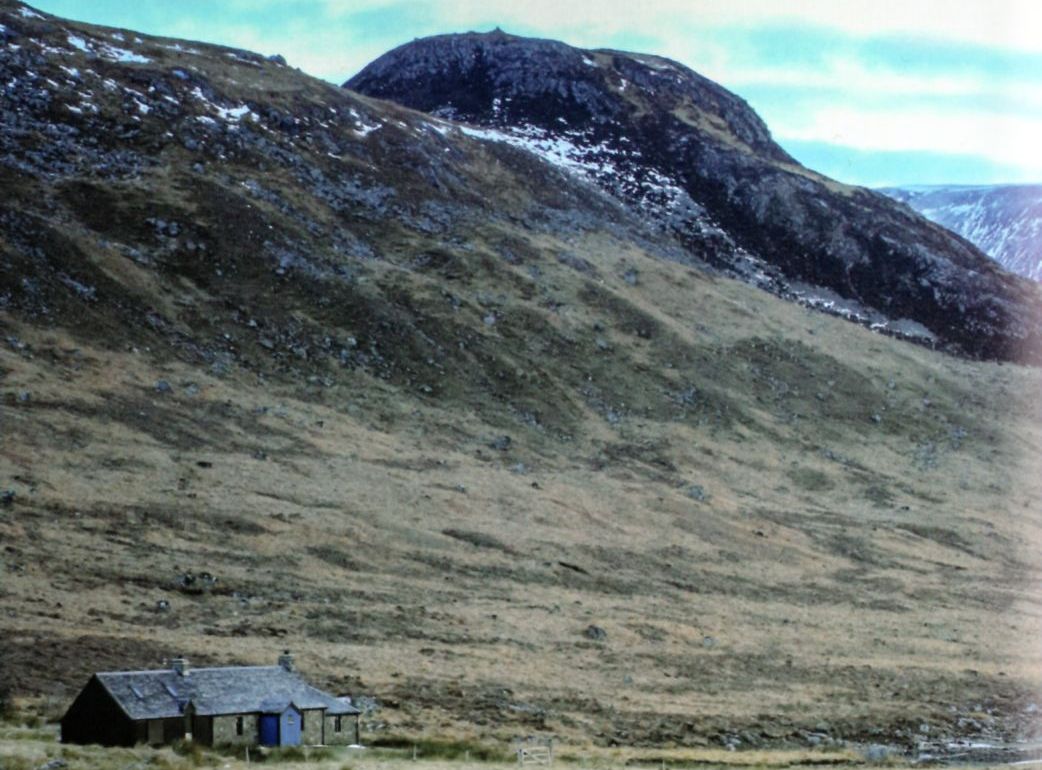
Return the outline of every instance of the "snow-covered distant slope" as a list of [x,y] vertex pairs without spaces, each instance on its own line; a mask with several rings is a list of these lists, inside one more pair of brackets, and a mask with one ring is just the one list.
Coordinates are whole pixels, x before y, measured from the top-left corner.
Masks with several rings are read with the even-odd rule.
[[1010,271],[1042,282],[1042,185],[1000,185],[996,186],[922,186],[884,189],[884,193],[907,204],[929,219],[965,237]]

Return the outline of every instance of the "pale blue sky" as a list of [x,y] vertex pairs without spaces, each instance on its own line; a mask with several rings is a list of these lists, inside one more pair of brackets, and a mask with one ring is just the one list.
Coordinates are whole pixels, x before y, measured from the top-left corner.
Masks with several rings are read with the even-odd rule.
[[339,83],[384,51],[417,37],[452,31],[485,30],[498,26],[511,33],[557,38],[582,47],[609,47],[668,55],[745,97],[767,122],[777,140],[802,163],[843,181],[873,186],[887,184],[1042,182],[1042,4],[1031,0],[813,0],[529,0],[38,0],[30,5],[58,15],[160,35],[189,38],[281,54],[308,73]]

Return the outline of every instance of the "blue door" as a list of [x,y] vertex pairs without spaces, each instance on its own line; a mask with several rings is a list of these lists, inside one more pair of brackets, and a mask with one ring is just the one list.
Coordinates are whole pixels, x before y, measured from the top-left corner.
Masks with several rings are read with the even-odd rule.
[[279,717],[279,745],[284,746],[293,746],[301,744],[301,713],[291,704]]
[[279,715],[275,714],[261,714],[259,723],[260,731],[260,744],[266,746],[275,746],[279,745]]

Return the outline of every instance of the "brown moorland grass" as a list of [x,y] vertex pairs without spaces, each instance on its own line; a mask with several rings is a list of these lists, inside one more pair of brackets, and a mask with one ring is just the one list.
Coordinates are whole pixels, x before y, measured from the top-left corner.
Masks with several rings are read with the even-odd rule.
[[[232,152],[234,136],[201,137],[226,149],[198,160],[153,112],[142,118],[140,147],[162,147],[162,163],[141,165],[128,181],[5,175],[0,202],[10,220],[0,250],[43,299],[0,312],[0,488],[14,495],[0,510],[0,691],[46,698],[46,717],[56,718],[94,670],[157,666],[182,653],[198,664],[267,663],[288,646],[308,679],[338,692],[375,696],[379,707],[363,719],[363,735],[507,743],[518,734],[554,734],[569,744],[691,749],[807,744],[811,732],[862,742],[1030,737],[1036,730],[1041,677],[1042,428],[1037,369],[960,359],[891,339],[666,258],[674,253],[587,186],[548,169],[518,151],[430,130],[427,117],[352,96],[294,73],[203,48],[184,56],[148,42],[158,71],[189,61],[207,72],[225,106],[263,97],[281,111],[341,110],[338,126],[262,134],[280,153]],[[206,253],[155,232],[155,217],[187,226]],[[349,110],[365,111],[382,128],[360,137]],[[98,107],[122,124],[122,98],[101,96]],[[198,132],[204,103],[186,97],[187,119]],[[69,289],[69,278],[98,285],[90,300]],[[146,71],[109,65],[105,75],[124,78]],[[101,68],[70,49],[63,63]],[[0,276],[24,300],[21,277]],[[320,128],[343,145],[330,156]]]

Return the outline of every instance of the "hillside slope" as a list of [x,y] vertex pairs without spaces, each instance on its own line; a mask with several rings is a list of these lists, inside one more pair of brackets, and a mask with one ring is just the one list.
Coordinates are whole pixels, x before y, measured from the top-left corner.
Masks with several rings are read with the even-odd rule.
[[942,185],[884,189],[880,191],[907,204],[922,215],[964,237],[990,256],[1007,270],[1037,281],[1042,281],[1042,185],[946,186]]
[[1030,736],[1040,687],[1040,436],[1037,370],[951,358],[814,312],[685,263],[685,250],[608,195],[518,148],[469,136],[464,127],[335,88],[256,54],[64,22],[0,0],[0,430],[0,692],[47,697],[57,713],[94,669],[155,666],[176,652],[201,662],[263,663],[287,646],[315,684],[379,699],[364,734],[472,734],[490,740],[548,731],[568,741],[634,745],[948,741]]
[[799,165],[772,141],[767,127],[742,99],[678,63],[656,56],[607,50],[580,50],[558,42],[518,37],[499,32],[446,35],[412,41],[380,57],[344,84],[346,88],[485,127],[484,138],[520,145],[577,171],[684,242],[691,258],[703,259],[779,295],[847,316],[864,324],[980,357],[1039,361],[1042,295],[1036,285],[1005,273],[977,249],[873,191],[841,185]]

